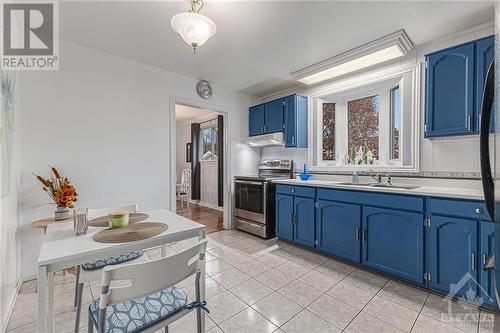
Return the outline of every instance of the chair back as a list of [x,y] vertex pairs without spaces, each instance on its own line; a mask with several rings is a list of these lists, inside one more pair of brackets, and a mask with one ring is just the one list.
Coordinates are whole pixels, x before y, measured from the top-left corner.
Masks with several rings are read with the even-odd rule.
[[137,204],[133,204],[129,205],[112,208],[88,209],[88,213],[89,217],[94,217],[103,216],[108,214],[113,211],[120,210],[122,210],[130,212],[137,212],[138,210],[138,205]]
[[187,169],[187,168],[182,170],[181,178],[181,182],[180,187],[182,192],[186,192],[187,193],[190,187],[191,183],[191,169]]
[[[170,256],[147,262],[134,263],[117,267],[109,266],[103,268],[101,284],[102,287],[99,308],[104,309],[109,305],[147,296],[172,286],[192,275],[201,272],[201,268],[204,262],[207,241],[203,240],[184,251]],[[111,281],[130,280],[130,284],[126,286],[116,287],[110,288]]]

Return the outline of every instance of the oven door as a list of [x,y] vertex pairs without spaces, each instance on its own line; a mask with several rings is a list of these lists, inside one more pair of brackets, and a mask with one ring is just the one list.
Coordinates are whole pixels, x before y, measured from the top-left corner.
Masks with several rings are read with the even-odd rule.
[[266,191],[267,183],[263,181],[241,180],[235,180],[235,216],[261,223],[265,223],[266,199]]

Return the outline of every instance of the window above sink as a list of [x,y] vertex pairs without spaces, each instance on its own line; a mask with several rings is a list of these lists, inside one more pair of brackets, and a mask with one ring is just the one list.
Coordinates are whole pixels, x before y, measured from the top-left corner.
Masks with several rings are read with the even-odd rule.
[[382,171],[418,171],[418,158],[420,91],[420,64],[399,72],[374,78],[374,75],[359,75],[354,79],[347,79],[342,83],[335,83],[312,96],[312,133],[316,133],[313,143],[311,170],[323,172],[332,171],[366,170],[370,169]]

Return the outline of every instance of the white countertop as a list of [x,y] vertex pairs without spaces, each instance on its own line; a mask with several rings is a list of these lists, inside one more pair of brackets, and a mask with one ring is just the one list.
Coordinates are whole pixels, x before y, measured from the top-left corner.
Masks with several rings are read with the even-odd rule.
[[[424,185],[415,189],[409,189],[389,188],[379,187],[361,186],[340,184],[340,181],[334,181],[314,179],[304,181],[297,179],[285,179],[283,180],[273,180],[272,183],[317,187],[364,191],[402,194],[428,196],[443,197],[476,200],[484,200],[484,196],[482,190],[480,189],[445,187],[437,187]],[[411,179],[405,184],[412,184]],[[394,185],[405,185],[402,183],[398,183]]]

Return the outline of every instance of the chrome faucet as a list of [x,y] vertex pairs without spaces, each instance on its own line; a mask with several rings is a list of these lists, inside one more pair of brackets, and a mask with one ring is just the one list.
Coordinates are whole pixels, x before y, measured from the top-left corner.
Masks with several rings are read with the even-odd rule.
[[383,175],[379,173],[375,173],[372,169],[367,170],[369,171],[365,171],[366,175],[367,175],[374,179],[379,184],[383,183],[382,182],[382,177]]

